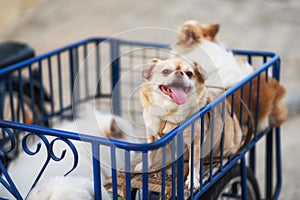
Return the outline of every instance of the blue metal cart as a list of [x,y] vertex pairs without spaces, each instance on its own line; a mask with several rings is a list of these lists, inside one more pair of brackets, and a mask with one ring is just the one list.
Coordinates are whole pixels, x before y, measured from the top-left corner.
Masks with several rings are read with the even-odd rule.
[[[125,199],[220,199],[233,198],[250,199],[278,199],[282,183],[280,137],[280,127],[266,130],[261,133],[255,132],[252,141],[238,155],[227,158],[220,156],[220,160],[213,160],[213,156],[210,156],[208,173],[203,174],[206,163],[201,157],[200,178],[200,189],[196,191],[185,189],[185,183],[184,164],[185,160],[183,138],[183,132],[186,128],[193,127],[196,122],[203,123],[205,114],[209,112],[213,113],[216,106],[225,104],[226,98],[230,97],[234,100],[236,90],[243,89],[246,83],[252,84],[254,77],[271,76],[279,80],[280,74],[280,59],[275,53],[255,51],[234,50],[233,52],[247,59],[249,63],[257,67],[256,71],[248,77],[225,92],[214,101],[188,119],[160,140],[150,144],[137,144],[86,135],[85,133],[78,134],[30,124],[23,123],[6,119],[0,120],[0,154],[7,154],[16,148],[22,148],[17,145],[22,143],[25,152],[29,152],[26,139],[31,135],[35,135],[41,139],[47,147],[49,162],[45,163],[32,186],[36,185],[50,162],[60,161],[65,156],[57,157],[52,151],[52,147],[57,140],[64,141],[71,149],[74,159],[74,169],[79,158],[72,142],[77,141],[87,144],[90,148],[93,164],[94,195],[95,199],[101,199],[101,177],[100,168],[101,146],[107,146],[111,152],[112,192],[112,199],[118,199],[118,173],[116,169],[116,149],[123,149],[125,157],[125,173]],[[0,81],[5,82],[6,88],[12,88],[12,78],[17,77],[21,86],[25,79],[33,80],[33,69],[38,71],[37,79],[29,83],[26,88],[20,86],[17,91],[21,97],[27,95],[27,106],[33,106],[37,103],[46,107],[41,112],[38,120],[53,124],[59,121],[73,118],[77,111],[77,105],[94,100],[101,111],[108,111],[126,118],[130,117],[136,124],[140,123],[142,112],[139,101],[138,94],[129,94],[128,88],[136,87],[141,81],[140,73],[134,72],[133,67],[144,65],[153,58],[167,58],[169,45],[133,41],[111,38],[89,38],[18,63],[7,67],[0,70]],[[130,153],[135,152],[142,152],[143,171],[147,171],[148,152],[157,149],[162,149],[163,163],[166,158],[167,144],[171,144],[173,162],[169,167],[172,172],[170,180],[166,178],[167,166],[161,169],[161,183],[160,192],[152,192],[149,183],[149,174],[145,172],[141,175],[141,185],[138,189],[132,185],[130,164],[133,159]],[[8,191],[17,199],[25,199],[20,193],[7,171],[6,166],[0,161],[0,187],[4,187]],[[257,154],[262,153],[257,151],[257,143],[265,139],[264,149],[266,158],[262,165],[257,164]],[[264,188],[259,187],[256,173],[264,169]],[[16,108],[8,101],[6,106],[2,99],[1,107],[5,106],[14,114]],[[49,141],[42,135],[55,136],[53,140]],[[171,189],[171,195],[167,195],[167,184]],[[41,87],[36,91],[36,80]],[[7,89],[6,93],[11,94],[13,90]],[[22,138],[14,137],[22,133]],[[97,87],[91,87],[96,83]],[[19,138],[22,142],[16,142]],[[38,152],[31,152],[33,155]],[[244,98],[242,93],[240,98]]]

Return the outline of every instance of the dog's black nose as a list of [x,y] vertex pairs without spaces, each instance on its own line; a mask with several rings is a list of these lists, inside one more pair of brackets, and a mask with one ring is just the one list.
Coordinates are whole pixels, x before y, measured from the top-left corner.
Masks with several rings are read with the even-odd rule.
[[182,71],[178,70],[177,71],[176,69],[175,74],[177,77],[182,77],[184,74]]

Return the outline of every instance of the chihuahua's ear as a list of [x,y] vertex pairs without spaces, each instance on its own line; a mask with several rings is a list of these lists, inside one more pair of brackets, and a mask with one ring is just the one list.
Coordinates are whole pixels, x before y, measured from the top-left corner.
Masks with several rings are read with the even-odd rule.
[[196,43],[196,42],[200,42],[201,35],[198,30],[196,26],[194,25],[187,24],[183,26],[182,26],[180,31],[180,35],[179,35],[177,44],[183,44],[187,46],[190,46]]
[[193,61],[194,68],[195,70],[196,76],[202,84],[203,83],[205,82],[205,79],[206,81],[208,77],[206,72],[197,62]]
[[215,41],[216,35],[218,32],[220,28],[220,25],[218,24],[210,24],[206,26],[203,30],[203,34],[207,39],[208,37],[211,41]]
[[155,58],[151,60],[149,64],[148,63],[144,69],[143,68],[142,74],[143,78],[147,79],[148,81],[152,76],[153,69],[155,66],[160,60],[156,58]]

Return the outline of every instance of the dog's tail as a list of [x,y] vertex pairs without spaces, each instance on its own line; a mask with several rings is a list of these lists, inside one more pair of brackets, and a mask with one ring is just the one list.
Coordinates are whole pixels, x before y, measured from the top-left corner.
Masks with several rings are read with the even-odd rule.
[[110,128],[110,130],[108,131],[104,131],[104,133],[107,138],[114,139],[122,139],[124,138],[124,134],[125,134],[122,129],[122,127],[121,129],[113,116],[111,119]]

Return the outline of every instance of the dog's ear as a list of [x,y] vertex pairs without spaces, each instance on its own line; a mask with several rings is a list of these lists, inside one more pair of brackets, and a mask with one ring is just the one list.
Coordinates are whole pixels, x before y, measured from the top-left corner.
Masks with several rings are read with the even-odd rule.
[[193,61],[194,68],[195,70],[195,74],[197,78],[198,78],[201,83],[202,83],[206,82],[204,81],[207,80],[207,74],[206,72],[197,62]]
[[206,26],[203,30],[203,36],[210,39],[211,41],[215,41],[216,35],[218,32],[220,28],[220,25],[218,24],[210,24]]
[[183,44],[187,46],[190,46],[197,42],[200,42],[200,34],[198,30],[197,32],[197,27],[193,26],[195,25],[185,24],[187,25],[183,25],[180,30],[180,34],[179,35],[177,44]]
[[153,59],[152,59],[148,65],[143,69],[142,74],[143,78],[147,79],[148,80],[151,78],[153,69],[155,66],[160,60],[156,58],[155,58]]

